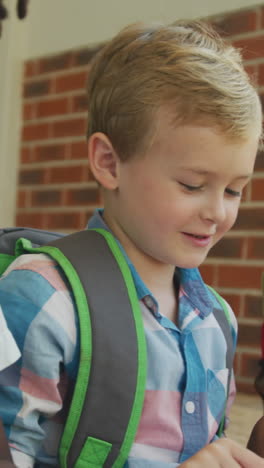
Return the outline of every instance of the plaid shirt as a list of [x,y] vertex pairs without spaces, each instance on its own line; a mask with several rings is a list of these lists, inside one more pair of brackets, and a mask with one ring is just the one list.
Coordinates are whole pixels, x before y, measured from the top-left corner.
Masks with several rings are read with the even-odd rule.
[[[205,286],[197,269],[178,269],[180,280],[179,307],[179,322],[177,326],[162,314],[155,299],[143,283],[131,262],[127,258],[134,280],[142,312],[147,346],[148,367],[144,406],[135,440],[125,466],[127,468],[168,468],[177,466],[215,438],[225,405],[228,373],[225,362],[226,342],[222,332],[212,313],[213,305],[217,306],[215,297]],[[6,426],[15,463],[22,468],[32,467],[36,463],[38,467],[58,466],[58,446],[67,413],[78,366],[79,350],[78,318],[67,281],[57,264],[44,254],[28,254],[20,257],[9,267],[0,281],[0,303],[9,328],[16,340],[22,355],[17,362],[0,372],[0,415]],[[90,221],[89,227],[106,227],[98,211]],[[230,309],[234,347],[236,340],[236,320]],[[232,377],[228,406],[234,397],[235,387]]]

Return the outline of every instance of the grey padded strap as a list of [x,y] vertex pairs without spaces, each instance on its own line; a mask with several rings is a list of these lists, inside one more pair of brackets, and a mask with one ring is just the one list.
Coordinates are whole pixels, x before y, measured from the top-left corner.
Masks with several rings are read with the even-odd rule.
[[226,359],[226,366],[231,372],[233,365],[233,359],[234,355],[233,346],[233,342],[230,323],[228,321],[222,309],[218,308],[220,309],[214,309],[213,313],[224,335],[226,342],[227,346]]
[[133,314],[127,291],[122,274],[104,238],[94,230],[88,230],[71,235],[55,241],[50,244],[60,249],[73,265],[78,274],[87,296],[92,326],[92,360],[90,378],[85,402],[80,419],[77,431],[78,437],[75,437],[68,456],[68,466],[73,467],[80,452],[88,436],[94,437],[112,443],[112,449],[104,465],[105,468],[110,468],[117,457],[126,432],[134,400],[137,381],[138,357],[137,339]]

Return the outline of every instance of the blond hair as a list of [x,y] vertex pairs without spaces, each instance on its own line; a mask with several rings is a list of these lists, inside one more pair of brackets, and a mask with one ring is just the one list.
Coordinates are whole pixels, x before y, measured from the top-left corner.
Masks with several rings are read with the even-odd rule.
[[172,111],[173,119],[176,124],[187,124],[197,122],[215,125],[229,137],[239,139],[246,138],[255,125],[255,131],[261,133],[261,109],[259,97],[243,67],[240,52],[222,39],[209,25],[198,21],[178,21],[171,25],[153,25],[135,24],[126,28],[105,45],[95,58],[90,73],[88,85],[88,98],[89,112],[87,137],[96,132],[104,132],[111,141],[121,160],[125,160],[136,153],[144,151],[152,137],[154,126],[150,124],[161,106],[168,105]]

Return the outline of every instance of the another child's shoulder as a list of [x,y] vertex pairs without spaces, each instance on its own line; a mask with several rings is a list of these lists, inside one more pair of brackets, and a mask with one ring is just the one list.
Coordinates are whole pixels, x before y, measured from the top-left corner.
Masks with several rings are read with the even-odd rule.
[[[20,256],[10,264],[0,279],[0,303],[4,315],[10,329],[13,333],[20,332],[26,336],[33,323],[36,325],[35,330],[35,335],[40,334],[40,339],[43,339],[43,330],[48,339],[48,333],[56,335],[56,341],[64,342],[65,340],[70,343],[75,345],[76,341],[77,326],[77,315],[71,291],[64,273],[56,262],[48,256],[44,254],[26,254]],[[41,327],[37,326],[41,323]]]
[[35,314],[39,310],[49,307],[51,314],[58,308],[65,308],[73,310],[72,295],[71,290],[66,277],[64,273],[56,262],[48,256],[44,254],[26,254],[20,256],[10,264],[0,279],[0,300],[1,304],[5,304],[5,307],[11,307],[11,304],[17,308],[25,308],[30,307],[35,309]]
[[15,259],[8,267],[0,279],[0,280],[5,282],[5,278],[9,278],[9,281],[17,280],[19,284],[26,283],[30,280],[36,287],[37,282],[42,283],[46,282],[56,290],[67,291],[70,289],[64,273],[55,261],[47,255],[39,253],[37,254],[24,254]]

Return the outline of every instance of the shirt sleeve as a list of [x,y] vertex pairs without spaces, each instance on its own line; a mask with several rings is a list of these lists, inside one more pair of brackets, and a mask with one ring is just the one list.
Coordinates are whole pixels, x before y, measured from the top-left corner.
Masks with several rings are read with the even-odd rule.
[[14,462],[20,468],[31,468],[35,463],[52,465],[58,466],[58,450],[61,433],[65,420],[64,401],[66,397],[69,380],[66,369],[71,368],[76,354],[76,315],[70,294],[58,268],[50,259],[46,260],[44,255],[27,255],[20,258],[0,281],[0,302],[6,325],[14,337],[21,354],[21,359],[0,372],[0,417],[5,425]]

